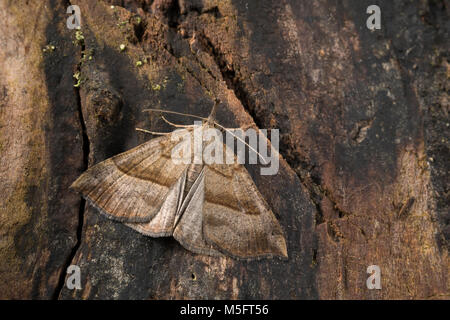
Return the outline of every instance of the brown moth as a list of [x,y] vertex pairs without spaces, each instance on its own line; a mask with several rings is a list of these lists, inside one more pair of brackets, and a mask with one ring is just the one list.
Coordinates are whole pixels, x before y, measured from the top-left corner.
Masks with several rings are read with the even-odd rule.
[[[286,242],[281,228],[275,216],[257,188],[245,167],[236,161],[232,164],[193,164],[175,163],[171,158],[172,150],[178,142],[171,139],[172,132],[148,141],[130,150],[112,157],[91,167],[70,186],[82,194],[89,202],[110,219],[120,221],[141,233],[153,237],[173,236],[182,246],[195,253],[216,256],[226,255],[240,259],[256,259],[275,256],[287,258]],[[217,102],[203,127],[213,126]],[[229,148],[224,144],[224,149]]]

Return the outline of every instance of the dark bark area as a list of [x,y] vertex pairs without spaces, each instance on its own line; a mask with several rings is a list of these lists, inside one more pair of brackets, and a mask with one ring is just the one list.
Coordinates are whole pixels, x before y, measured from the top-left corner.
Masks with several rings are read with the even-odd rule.
[[[168,0],[78,1],[82,16],[81,38],[75,39],[76,30],[66,29],[68,1],[4,1],[0,1],[0,102],[0,192],[4,195],[0,203],[0,298],[117,299],[222,298],[245,299],[384,299],[449,297],[448,259],[449,224],[448,163],[449,153],[448,82],[450,71],[448,60],[449,1],[378,1],[382,12],[382,30],[371,31],[366,28],[366,9],[372,1],[244,1]],[[194,255],[170,238],[151,239],[101,215],[67,187],[89,166],[153,138],[135,130],[136,126],[159,132],[173,130],[156,115],[141,112],[146,108],[158,108],[206,116],[215,98],[222,101],[216,120],[226,127],[280,128],[280,170],[276,176],[260,176],[258,166],[247,167],[260,191],[277,216],[287,238],[289,260],[245,261]],[[82,290],[69,290],[64,285],[66,268],[73,263],[81,268]],[[379,264],[382,274],[382,290],[367,290],[367,266]],[[170,115],[171,122],[188,123],[188,118]],[[43,51],[50,44],[56,48]]]

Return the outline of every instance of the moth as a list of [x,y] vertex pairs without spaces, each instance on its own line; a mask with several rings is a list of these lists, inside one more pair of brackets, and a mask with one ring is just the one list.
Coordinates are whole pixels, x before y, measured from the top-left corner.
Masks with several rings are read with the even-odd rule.
[[[178,142],[171,140],[173,133],[154,133],[163,135],[152,139],[130,150],[107,159],[89,168],[70,186],[82,194],[85,199],[107,217],[120,222],[145,235],[152,237],[165,237],[172,236],[185,248],[194,253],[213,256],[221,256],[225,255],[238,259],[254,259],[276,257],[287,258],[287,246],[282,230],[274,214],[258,190],[246,168],[236,162],[232,164],[178,163],[171,159],[172,151]],[[209,117],[202,124],[205,128],[218,125],[214,120],[216,102]],[[193,127],[188,127],[189,134],[193,134]],[[224,144],[223,149],[229,148]]]

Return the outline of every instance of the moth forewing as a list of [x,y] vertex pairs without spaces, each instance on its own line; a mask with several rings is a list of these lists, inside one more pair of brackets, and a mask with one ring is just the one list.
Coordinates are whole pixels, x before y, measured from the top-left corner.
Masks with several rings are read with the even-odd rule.
[[173,235],[176,240],[185,248],[195,253],[216,256],[221,256],[220,252],[214,249],[213,246],[207,243],[203,235],[203,215],[204,193],[204,185],[205,181],[204,176],[204,169],[200,174],[190,190],[182,206],[178,222],[176,224]]
[[102,213],[112,219],[124,222],[146,222],[151,220],[159,211],[170,188],[170,185],[176,182],[176,177],[170,177],[166,174],[158,175],[159,171],[163,173],[170,169],[172,176],[182,175],[182,169],[169,164],[163,158],[161,151],[161,143],[165,141],[167,137],[161,137],[149,141],[130,150],[103,161],[91,167],[74,182],[71,187],[82,194],[89,202],[100,209]]
[[[235,258],[250,259],[257,259],[266,257],[277,256],[287,258],[287,252],[286,243],[280,225],[272,212],[258,191],[246,169],[241,165],[234,165],[230,178],[227,172],[223,172],[221,166],[207,166],[205,173],[205,198],[203,210],[203,230],[206,241],[213,244],[222,252]],[[219,194],[232,200],[225,203],[216,199]],[[217,185],[228,183],[228,187],[217,191]]]
[[164,202],[160,210],[152,220],[146,223],[126,223],[126,225],[145,235],[153,237],[161,237],[172,236],[175,225],[179,217],[179,211],[181,204],[182,196],[186,179],[186,169],[177,182],[171,189]]

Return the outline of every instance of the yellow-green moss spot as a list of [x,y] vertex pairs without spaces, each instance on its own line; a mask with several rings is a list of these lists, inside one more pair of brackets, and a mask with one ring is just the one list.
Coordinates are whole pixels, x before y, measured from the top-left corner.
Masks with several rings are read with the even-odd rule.
[[138,67],[142,66],[143,62],[142,64],[142,60],[141,62],[140,60],[136,62],[136,66]]
[[165,77],[163,81],[163,86],[165,89],[168,82],[169,81],[167,77]]
[[120,44],[119,49],[120,47],[120,51],[124,51],[126,49],[126,45],[124,44]]
[[75,34],[75,37],[77,41],[79,41],[84,40],[84,36],[81,30],[77,30]]
[[75,85],[73,86],[78,88],[81,84],[81,75],[79,71],[75,73],[74,72],[73,77],[76,81],[77,80],[76,84],[73,84]]
[[127,21],[119,21],[119,23],[117,23],[118,28],[119,27],[124,27],[122,26],[126,25]]
[[43,48],[43,52],[52,52],[57,48],[53,45],[47,45]]
[[152,88],[154,91],[158,91],[161,90],[161,86],[158,84],[154,84],[153,86],[152,84]]
[[81,63],[82,63],[87,60],[92,60],[94,52],[94,50],[92,49],[88,49],[90,50],[86,50],[82,51]]
[[84,43],[84,39],[85,39],[82,31],[81,30],[77,30],[75,33],[75,39],[74,44],[83,45]]

